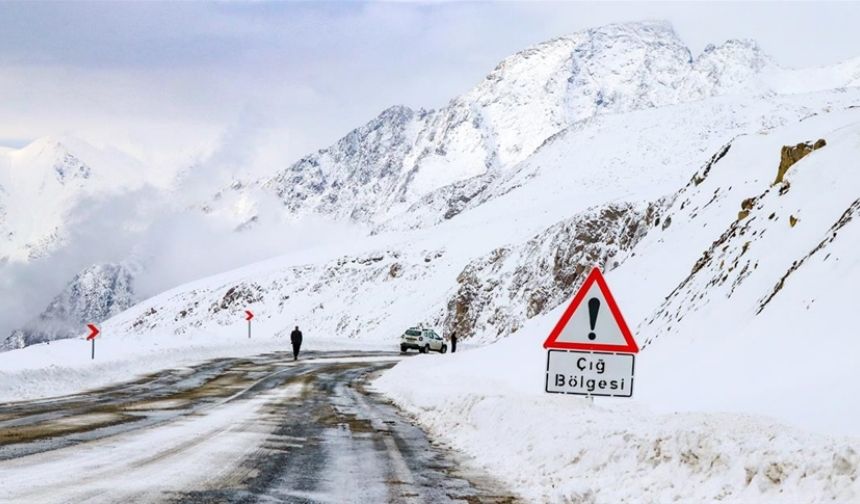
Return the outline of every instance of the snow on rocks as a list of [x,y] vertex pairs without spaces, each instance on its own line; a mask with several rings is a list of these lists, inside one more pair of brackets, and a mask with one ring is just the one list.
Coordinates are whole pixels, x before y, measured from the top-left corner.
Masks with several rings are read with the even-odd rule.
[[[627,299],[626,313],[652,366],[640,365],[640,396],[661,410],[740,411],[773,416],[790,423],[825,432],[860,435],[854,419],[859,412],[856,402],[845,400],[856,378],[855,354],[860,348],[849,334],[856,303],[853,287],[859,281],[855,249],[860,230],[855,219],[860,182],[853,167],[860,135],[860,109],[855,108],[816,117],[763,134],[739,137],[702,183],[685,188],[665,214],[673,221],[667,229],[654,230],[640,242],[635,254],[612,274],[613,287]],[[789,168],[782,182],[775,183],[783,146],[824,138],[827,145],[811,153]],[[688,376],[682,387],[672,374]],[[666,250],[671,250],[674,261],[666,261]]]
[[524,243],[498,248],[486,255],[469,263],[457,277],[457,290],[448,302],[444,324],[445,334],[454,331],[461,335],[480,335],[485,338],[503,337],[517,330],[525,320],[544,313],[569,299],[581,281],[595,264],[607,270],[617,267],[626,257],[651,226],[659,224],[661,211],[666,203],[662,201],[651,204],[616,203],[587,210],[555,225]]
[[30,321],[22,328],[16,330],[4,340],[0,341],[0,350],[18,348],[22,348],[29,345],[77,336],[84,325],[88,323],[99,323],[133,306],[136,302],[133,284],[134,277],[138,269],[137,265],[108,263],[93,265],[78,273],[52,301],[38,317]]

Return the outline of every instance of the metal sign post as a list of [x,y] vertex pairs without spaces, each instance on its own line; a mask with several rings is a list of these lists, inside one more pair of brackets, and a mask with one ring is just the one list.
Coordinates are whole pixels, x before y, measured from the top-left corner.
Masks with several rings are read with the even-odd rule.
[[92,324],[88,324],[87,327],[89,328],[90,332],[86,339],[91,341],[91,360],[94,360],[95,352],[95,339],[98,334],[100,334],[100,330],[96,326]]
[[246,315],[246,319],[248,323],[248,337],[250,340],[251,336],[251,321],[254,317],[254,315],[251,311],[247,310],[245,311]]

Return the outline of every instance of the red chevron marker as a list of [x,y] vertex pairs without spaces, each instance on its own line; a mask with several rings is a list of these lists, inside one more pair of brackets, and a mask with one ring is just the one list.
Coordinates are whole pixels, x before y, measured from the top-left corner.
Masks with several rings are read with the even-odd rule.
[[248,323],[248,337],[250,340],[251,336],[251,321],[254,317],[254,315],[251,311],[247,310],[245,310],[246,316],[245,320],[246,319]]
[[100,330],[95,325],[91,324],[86,324],[90,331],[90,334],[86,338],[86,340],[91,341],[92,345],[91,346],[91,359],[94,359],[95,353],[95,339],[98,334],[100,334]]

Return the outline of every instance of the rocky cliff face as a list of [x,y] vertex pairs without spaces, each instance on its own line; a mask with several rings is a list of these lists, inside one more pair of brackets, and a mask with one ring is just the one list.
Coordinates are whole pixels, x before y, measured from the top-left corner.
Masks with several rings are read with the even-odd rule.
[[89,267],[77,274],[61,293],[57,295],[40,315],[22,328],[15,331],[0,344],[0,348],[5,349],[21,348],[33,344],[78,336],[82,333],[84,325],[88,323],[98,323],[131,307],[136,303],[133,286],[135,268],[122,264],[100,264]]
[[595,208],[552,226],[525,243],[496,249],[485,256],[471,262],[457,277],[458,288],[448,301],[444,326],[446,335],[454,331],[462,337],[489,333],[496,337],[503,337],[517,330],[525,320],[544,313],[569,300],[593,266],[598,265],[605,271],[610,271],[622,263],[649,229],[661,225],[661,214],[667,205],[667,200],[649,204],[616,203]]
[[[428,117],[423,111],[416,112],[406,107],[391,107],[365,125],[351,132],[332,146],[305,157],[264,183],[264,187],[275,192],[290,212],[296,213],[309,208],[339,217],[345,217],[365,222],[385,204],[395,204],[405,197],[404,177],[408,177],[411,163],[415,163],[413,151],[419,131]],[[375,195],[383,195],[383,201],[375,201]]]

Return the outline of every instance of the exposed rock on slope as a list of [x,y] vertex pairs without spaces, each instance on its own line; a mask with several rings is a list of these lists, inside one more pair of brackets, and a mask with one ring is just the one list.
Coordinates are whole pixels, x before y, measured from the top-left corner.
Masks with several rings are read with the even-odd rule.
[[305,157],[265,183],[265,187],[274,191],[292,213],[310,207],[324,213],[365,221],[375,212],[379,210],[378,202],[372,200],[375,195],[384,195],[389,203],[403,198],[405,189],[403,177],[408,175],[416,159],[409,159],[417,139],[419,124],[428,117],[423,111],[417,112],[403,106],[389,108],[370,122],[348,134],[333,146]]
[[223,328],[227,330],[241,320],[245,309],[254,309],[257,323],[264,324],[270,319],[282,321],[274,331],[281,336],[298,324],[310,334],[352,338],[383,334],[393,338],[406,326],[428,321],[427,316],[437,316],[428,312],[426,296],[434,294],[420,285],[439,273],[444,250],[405,251],[388,250],[367,253],[357,257],[344,257],[322,264],[274,268],[263,273],[241,275],[213,284],[166,294],[140,304],[135,309],[113,319],[123,333],[138,334],[154,331],[168,331],[177,336],[201,330],[211,335]]
[[[824,261],[840,261],[835,248],[857,214],[857,178],[845,165],[857,136],[857,114],[849,110],[835,115],[830,123],[825,116],[806,121],[779,135],[825,133],[829,141],[805,142],[781,148],[779,173],[776,184],[770,183],[773,165],[767,161],[768,157],[749,153],[766,151],[777,139],[748,136],[734,140],[732,149],[713,168],[707,178],[682,190],[675,202],[666,212],[673,222],[687,222],[694,230],[698,222],[703,227],[718,225],[710,243],[690,266],[689,272],[668,294],[665,299],[641,327],[649,337],[645,345],[658,335],[690,330],[689,326],[717,309],[722,310],[724,325],[737,316],[740,320],[760,314],[779,297],[798,271],[815,262],[814,268],[819,268]],[[739,142],[747,157],[732,157]],[[808,155],[825,145],[829,146],[814,157]],[[692,243],[693,236],[674,237]],[[812,297],[820,285],[807,294]],[[804,226],[797,226],[802,215]],[[772,160],[778,151],[772,150]]]
[[[836,240],[840,231],[860,214],[860,198],[853,202],[830,228],[825,236],[810,252],[800,259],[793,262],[789,268],[776,284],[770,294],[763,298],[756,312],[761,313],[772,299],[779,293],[792,273],[799,269],[809,259],[823,250],[830,244]],[[790,224],[793,228],[797,221],[794,216],[789,216]]]
[[812,142],[805,142],[797,144],[794,146],[783,146],[781,153],[781,157],[777,175],[774,184],[782,182],[785,174],[789,168],[801,159],[813,151],[826,146],[826,140],[820,139],[813,144]]
[[500,248],[479,259],[472,261],[457,278],[458,288],[448,302],[444,325],[446,334],[455,331],[464,338],[478,333],[505,336],[517,330],[525,320],[547,312],[570,298],[586,275],[595,264],[607,271],[615,268],[630,254],[634,247],[650,228],[660,224],[660,215],[667,203],[662,201],[651,204],[616,203],[596,208],[555,225],[523,244]]

